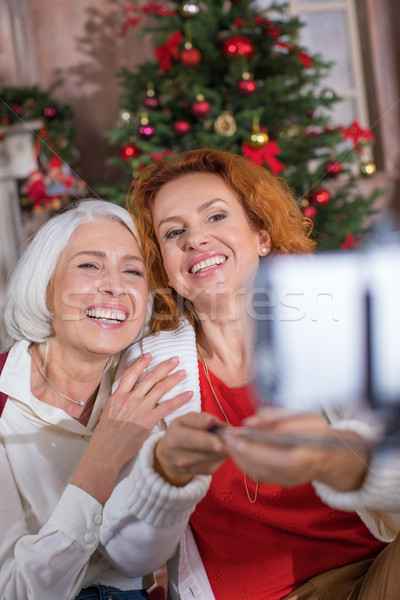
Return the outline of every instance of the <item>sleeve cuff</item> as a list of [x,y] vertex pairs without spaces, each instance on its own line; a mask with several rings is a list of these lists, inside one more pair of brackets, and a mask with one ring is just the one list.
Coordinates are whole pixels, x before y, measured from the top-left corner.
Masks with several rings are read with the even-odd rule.
[[[321,500],[332,507],[349,511],[355,511],[366,509],[375,511],[400,512],[400,451],[396,449],[378,449],[372,454],[367,472],[361,487],[356,490],[345,492],[339,491],[328,485],[317,481],[313,482],[314,487]],[[339,428],[354,431],[366,439],[373,439],[376,434],[376,430],[356,421],[348,423],[344,421]]]
[[207,493],[212,477],[208,475],[197,475],[189,483],[182,487],[175,487],[164,480],[154,469],[154,449],[157,443],[164,433],[161,432],[150,437],[145,443],[140,451],[132,473],[134,484],[133,494],[131,498],[131,511],[137,518],[157,527],[173,526],[184,521],[188,520],[196,505]]
[[86,492],[80,488],[73,485],[68,485],[49,520],[49,524],[62,531],[70,538],[80,544],[84,550],[90,554],[97,548],[99,541],[99,533],[103,508],[101,504]]

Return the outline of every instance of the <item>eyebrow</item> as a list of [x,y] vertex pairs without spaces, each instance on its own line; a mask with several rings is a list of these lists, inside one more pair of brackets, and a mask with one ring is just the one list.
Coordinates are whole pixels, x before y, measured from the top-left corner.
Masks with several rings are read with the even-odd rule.
[[[86,250],[78,252],[72,256],[72,260],[73,259],[82,255],[86,255],[98,257],[102,258],[106,257],[106,253],[105,253],[101,251],[89,250]],[[122,260],[133,260],[137,261],[144,262],[142,257],[134,255],[125,255]]]
[[[200,205],[197,209],[196,213],[201,213],[212,205],[217,202],[222,202],[226,203],[224,199],[217,197],[219,198],[214,198]],[[158,229],[160,229],[161,225],[165,223],[176,221],[182,218],[180,216],[172,215],[161,220],[158,225]]]

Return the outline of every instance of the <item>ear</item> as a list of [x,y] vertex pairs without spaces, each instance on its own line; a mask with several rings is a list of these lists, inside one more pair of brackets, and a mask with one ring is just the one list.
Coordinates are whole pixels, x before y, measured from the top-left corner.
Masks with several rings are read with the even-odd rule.
[[258,234],[259,236],[259,256],[265,256],[270,253],[271,243],[271,239],[269,233],[265,230],[259,230]]

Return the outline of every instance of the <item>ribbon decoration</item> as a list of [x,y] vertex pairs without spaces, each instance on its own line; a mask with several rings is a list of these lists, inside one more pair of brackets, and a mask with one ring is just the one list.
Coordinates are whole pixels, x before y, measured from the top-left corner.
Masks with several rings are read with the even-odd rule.
[[252,148],[248,143],[243,143],[242,148],[242,154],[250,160],[258,165],[262,165],[263,162],[267,163],[274,175],[279,175],[281,171],[287,167],[275,157],[281,153],[281,151],[276,141],[271,140],[264,146],[260,148]]
[[344,130],[342,134],[345,139],[350,139],[352,143],[353,148],[358,149],[364,144],[372,140],[374,136],[373,135],[372,131],[367,128],[363,129],[357,120],[354,120],[348,128]]
[[164,71],[171,70],[172,66],[172,60],[178,61],[179,55],[179,45],[184,39],[180,30],[176,30],[170,37],[165,44],[157,47],[154,52],[156,57],[159,62],[159,67],[160,71]]

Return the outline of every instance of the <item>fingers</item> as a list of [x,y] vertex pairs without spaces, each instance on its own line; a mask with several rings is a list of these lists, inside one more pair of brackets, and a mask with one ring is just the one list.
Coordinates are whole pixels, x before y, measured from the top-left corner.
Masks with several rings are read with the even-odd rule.
[[124,371],[117,388],[117,392],[129,393],[135,386],[140,376],[149,365],[152,359],[152,355],[149,353],[147,353],[138,359]]
[[174,398],[163,402],[154,409],[153,414],[154,424],[163,419],[176,410],[188,402],[193,396],[193,391],[189,391],[181,393]]
[[[156,385],[167,377],[169,373],[174,370],[179,363],[179,357],[175,356],[163,362],[142,377],[141,381],[138,380],[151,363],[152,357],[150,353],[147,353],[134,362],[130,367],[126,369],[118,385],[116,392],[124,394],[129,394],[133,389],[137,389],[141,395],[145,395]],[[164,394],[175,386],[186,375],[182,370],[173,380],[164,386],[163,391]]]
[[[144,398],[145,406],[150,410],[170,391],[186,377],[186,370],[181,370],[167,376],[157,383],[154,384],[146,393],[143,389],[142,385],[136,386],[135,393],[140,395]],[[144,389],[150,386],[148,383]]]
[[[136,388],[140,393],[144,395],[148,393],[153,387],[163,380],[176,368],[179,363],[179,356],[174,356],[169,359],[161,363],[156,367],[147,373],[146,374],[137,385]],[[185,374],[183,372],[183,377]],[[181,376],[182,379],[182,373]]]

